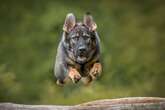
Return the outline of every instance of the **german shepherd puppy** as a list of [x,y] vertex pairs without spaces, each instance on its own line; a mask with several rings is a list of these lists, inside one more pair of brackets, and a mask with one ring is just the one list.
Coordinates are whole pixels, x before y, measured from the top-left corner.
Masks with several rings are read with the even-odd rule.
[[63,28],[63,35],[58,47],[56,59],[54,69],[54,73],[57,79],[57,84],[61,85],[64,84],[70,79],[74,82],[72,83],[77,83],[82,77],[82,81],[86,84],[90,83],[91,81],[101,74],[102,68],[100,61],[100,43],[99,37],[96,31],[97,26],[92,17],[88,12],[83,18],[83,22],[77,22],[75,17],[72,13],[68,13],[70,14],[67,14]]

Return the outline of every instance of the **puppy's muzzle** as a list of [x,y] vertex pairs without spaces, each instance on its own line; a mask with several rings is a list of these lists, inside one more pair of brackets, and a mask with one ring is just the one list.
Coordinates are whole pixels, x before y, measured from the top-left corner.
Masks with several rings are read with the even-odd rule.
[[86,47],[84,46],[82,46],[78,48],[79,54],[81,55],[86,54]]
[[82,53],[86,52],[86,47],[84,46],[80,47],[79,46],[78,50],[81,54]]

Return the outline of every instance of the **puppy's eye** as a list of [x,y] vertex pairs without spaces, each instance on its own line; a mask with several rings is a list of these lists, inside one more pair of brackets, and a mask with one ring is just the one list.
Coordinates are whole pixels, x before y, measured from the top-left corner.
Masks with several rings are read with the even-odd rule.
[[78,41],[79,37],[72,37],[70,40],[70,42],[72,46],[76,45],[77,41]]
[[77,41],[79,38],[80,37],[76,36],[72,38],[72,39]]
[[88,38],[89,36],[84,35],[83,38]]
[[86,40],[90,40],[90,36],[84,36],[85,41]]

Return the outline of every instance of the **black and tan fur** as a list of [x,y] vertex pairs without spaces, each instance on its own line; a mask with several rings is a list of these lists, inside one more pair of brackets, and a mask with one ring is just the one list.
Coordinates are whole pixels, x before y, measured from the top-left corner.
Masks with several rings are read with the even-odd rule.
[[55,75],[57,79],[57,84],[61,85],[67,82],[68,79],[70,79],[75,83],[77,83],[83,76],[83,82],[86,84],[90,83],[91,81],[101,74],[102,68],[100,61],[100,43],[99,37],[96,31],[97,26],[92,17],[90,14],[86,14],[83,19],[83,22],[77,22],[75,17],[72,13],[68,13],[70,14],[67,14],[63,28],[63,34],[60,42],[58,48],[57,53],[54,70]]

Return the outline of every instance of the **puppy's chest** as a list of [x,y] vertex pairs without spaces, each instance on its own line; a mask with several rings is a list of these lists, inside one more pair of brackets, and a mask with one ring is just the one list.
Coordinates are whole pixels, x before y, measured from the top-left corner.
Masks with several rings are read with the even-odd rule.
[[88,76],[91,68],[92,68],[92,64],[88,65],[88,64],[84,65],[75,65],[74,68],[76,68],[78,72],[79,72],[82,77],[84,77]]

